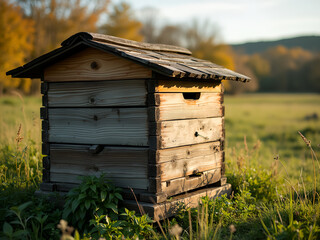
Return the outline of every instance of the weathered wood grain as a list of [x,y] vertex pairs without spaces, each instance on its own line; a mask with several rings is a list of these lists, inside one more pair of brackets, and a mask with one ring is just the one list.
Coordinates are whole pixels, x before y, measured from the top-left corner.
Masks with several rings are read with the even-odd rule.
[[42,155],[50,155],[50,145],[47,143],[42,143]]
[[173,196],[184,192],[192,190],[211,184],[218,182],[221,178],[221,168],[220,167],[203,172],[198,175],[184,177],[163,181],[159,178],[149,178],[149,186],[148,190],[153,193],[163,193],[167,195],[167,197]]
[[81,32],[74,35],[73,35],[61,43],[62,46],[66,46],[74,44],[76,40],[76,38],[80,37],[85,39],[103,43],[107,45],[115,46],[127,49],[132,49],[130,50],[138,49],[147,50],[154,51],[158,51],[178,53],[186,54],[190,55],[192,53],[187,49],[182,47],[162,44],[147,43],[143,42],[139,42],[131,40],[97,33]]
[[183,119],[199,118],[222,117],[224,113],[224,108],[222,105],[223,95],[219,93],[199,93],[199,99],[195,100],[191,99],[185,99],[184,93],[155,93],[154,95],[155,103],[158,107],[148,107],[149,121],[161,121]]
[[[132,188],[143,189],[147,189],[148,185],[148,180],[143,178],[144,179],[132,178],[112,178],[107,176],[108,179],[116,186],[124,188]],[[78,174],[74,174],[71,172],[56,172],[52,169],[50,173],[50,178],[51,182],[77,183],[77,184],[81,183],[81,179],[79,177],[83,176]],[[102,173],[97,172],[93,172],[89,174],[91,175],[98,176]]]
[[79,81],[102,80],[108,80],[150,78],[153,72],[149,69],[125,59],[113,55],[93,48],[87,48],[64,59],[44,69],[44,81],[51,82]]
[[163,182],[162,180],[161,184],[162,192],[166,193],[169,196],[175,195],[205,186],[219,181],[221,177],[221,168],[219,167],[214,169],[204,172],[200,175],[192,177],[180,178],[175,179]]
[[47,170],[50,170],[51,165],[50,158],[49,156],[45,156],[47,157],[43,157],[42,162],[43,168]]
[[51,170],[56,173],[68,171],[73,174],[84,175],[94,172],[105,173],[108,177],[115,178],[143,178],[147,179],[148,148],[134,147],[112,147],[108,146],[102,147],[101,151],[96,153],[92,154],[90,150],[91,146],[89,145],[52,144],[51,144],[50,148]]
[[46,107],[41,107],[40,110],[40,119],[45,120],[49,119],[48,118],[48,108]]
[[51,181],[51,177],[50,170],[46,169],[43,169],[42,172],[42,181],[45,183],[49,183]]
[[[155,165],[151,165],[155,171],[150,171],[149,176],[159,178],[163,181],[165,181],[181,177],[186,177],[193,174],[201,173],[205,171],[221,167],[222,159],[222,152],[218,152],[213,154],[207,155],[203,155],[192,158],[182,159],[178,160],[174,160]],[[152,173],[155,173],[155,175],[151,176]],[[150,164],[149,167],[150,170]]]
[[115,81],[102,81],[82,82],[74,83],[76,82],[49,83],[48,100],[48,107],[92,107],[96,106],[98,107],[137,106],[146,106],[146,91],[145,80],[117,80]]
[[190,159],[195,158],[201,156],[211,155],[215,153],[220,151],[221,146],[221,142],[219,141],[215,141],[217,142],[213,142],[191,145],[186,146],[164,149],[158,150],[150,149],[149,152],[149,164],[158,164],[170,161],[177,161],[183,159]]
[[[188,207],[196,207],[199,203],[201,197],[207,196],[210,198],[215,198],[220,196],[224,194],[231,195],[231,187],[230,183],[220,187],[213,187],[201,189],[200,190],[175,197],[169,201],[163,202],[165,203],[156,204],[141,202],[139,203],[140,205],[148,215],[156,221],[164,219],[170,217],[174,215],[178,209],[180,203],[184,203]],[[135,201],[131,200],[124,200],[124,206],[131,210],[139,211],[138,207]]]
[[48,112],[50,124],[49,131],[49,142],[58,143],[75,143],[84,144],[121,145],[144,146],[148,146],[147,108],[50,108]]
[[222,136],[222,122],[223,118],[206,118],[204,119],[176,120],[172,121],[167,121],[159,122],[154,125],[149,126],[149,130],[151,135],[153,135],[149,137],[149,143],[152,149],[163,149],[173,147],[195,144],[200,143],[210,142],[219,140]]
[[41,81],[41,89],[40,87],[41,94],[46,94],[48,91],[49,87],[47,82]]
[[222,92],[222,90],[221,81],[214,81],[208,82],[201,80],[203,81],[195,81],[195,79],[187,79],[183,81],[177,81],[177,80],[173,78],[174,79],[161,80],[163,79],[155,80],[154,82],[150,81],[149,83],[149,87],[148,88],[150,93],[155,92],[177,92],[175,93],[182,92],[205,92],[218,93]]

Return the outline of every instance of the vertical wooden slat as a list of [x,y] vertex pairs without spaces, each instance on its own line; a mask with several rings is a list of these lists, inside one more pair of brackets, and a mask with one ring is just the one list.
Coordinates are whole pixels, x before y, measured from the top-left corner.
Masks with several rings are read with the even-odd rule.
[[[44,77],[42,72],[41,83],[41,94],[43,94],[42,99],[42,104],[44,106],[40,108],[40,117],[42,120],[42,154],[47,156],[45,156],[42,160],[43,170],[43,178],[42,176],[43,183],[50,183],[50,146],[48,143],[49,136],[48,135],[49,128],[48,111],[48,95],[49,85],[48,83],[44,81]],[[53,191],[55,187],[52,187],[51,191]]]

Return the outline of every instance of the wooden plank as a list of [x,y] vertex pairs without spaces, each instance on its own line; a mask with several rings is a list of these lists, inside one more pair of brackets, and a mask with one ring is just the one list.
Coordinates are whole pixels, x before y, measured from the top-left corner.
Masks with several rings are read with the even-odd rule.
[[[200,198],[207,196],[210,198],[216,198],[224,194],[231,195],[231,187],[230,183],[220,187],[210,187],[202,189],[175,197],[169,201],[164,202],[159,204],[152,203],[138,202],[143,209],[154,221],[158,221],[173,216],[179,208],[179,203],[184,203],[188,207],[195,207],[199,205]],[[139,212],[139,210],[136,202],[132,200],[124,200],[124,207]]]
[[50,155],[50,145],[47,143],[42,143],[42,155],[48,155],[46,156]]
[[42,142],[45,144],[47,144],[49,140],[49,121],[47,120],[42,120],[41,124],[42,126],[42,133],[41,131],[42,137]]
[[53,108],[49,108],[48,112],[50,121],[49,136],[49,142],[60,143],[100,144],[105,145],[121,145],[144,146],[148,146],[147,108]]
[[44,94],[42,97],[42,106],[47,107],[48,105],[48,98],[47,94]]
[[66,83],[49,83],[50,87],[48,94],[48,107],[77,107],[110,106],[114,107],[121,106],[146,106],[146,91],[145,80],[118,80],[116,81],[103,81],[81,82],[76,83],[72,82]]
[[163,193],[167,194],[167,196],[172,196],[192,190],[211,184],[218,182],[221,178],[221,169],[219,166],[218,168],[212,169],[208,171],[204,172],[200,175],[196,175],[192,177],[185,177],[161,182],[161,188]]
[[41,81],[41,94],[47,94],[49,87],[47,82]]
[[223,152],[218,152],[213,154],[207,155],[203,155],[192,158],[183,159],[170,161],[155,165],[150,165],[157,171],[152,171],[156,175],[150,177],[160,177],[161,181],[165,181],[181,177],[186,177],[194,174],[201,173],[205,171],[221,167]]
[[89,172],[99,172],[104,173],[113,178],[135,178],[133,177],[142,178],[147,178],[148,149],[139,147],[102,147],[100,152],[93,154],[90,151],[90,145],[51,144],[50,149],[51,169],[54,169],[55,172],[66,171],[66,167],[71,173],[82,175],[85,175]]
[[46,183],[50,182],[51,178],[50,170],[46,169],[43,169],[42,174],[42,180],[45,184]]
[[213,169],[191,176],[184,177],[163,181],[159,178],[149,178],[149,192],[154,193],[164,193],[168,197],[172,196],[202,187],[211,184],[218,182],[221,178],[221,167]]
[[103,173],[116,184],[121,187],[128,187],[146,189],[147,187],[147,172],[148,150],[147,148],[123,147],[102,147],[101,151],[95,154],[90,153],[90,145],[53,144],[50,144],[50,153],[51,166],[50,171],[52,176],[51,181],[56,182],[81,183],[77,176],[93,175],[98,176]]
[[164,202],[168,199],[166,194],[162,193],[153,193],[143,192],[139,194],[139,200],[143,202],[154,203],[159,203]]
[[51,163],[50,162],[50,157],[46,156],[48,157],[43,157],[42,161],[43,167],[44,169],[49,170],[50,170]]
[[149,130],[151,135],[149,139],[149,144],[152,149],[162,149],[180,146],[202,143],[216,141],[222,138],[222,122],[223,118],[206,118],[204,119],[176,120],[172,121],[166,121],[160,122],[153,126],[149,126]]
[[182,92],[205,92],[218,93],[222,92],[222,90],[221,81],[197,81],[194,79],[188,79],[181,81],[177,81],[177,80],[173,78],[171,79],[160,79],[156,81],[152,84],[152,82],[150,82],[149,87],[148,89],[150,93],[155,92],[177,92],[175,93]]
[[[126,188],[130,188],[147,189],[148,185],[148,181],[147,179],[129,178],[115,178],[107,177],[114,185],[119,187]],[[53,170],[51,170],[50,174],[50,178],[51,182],[60,182],[73,183],[77,183],[77,184],[81,183],[81,179],[79,177],[83,176],[84,175],[74,174],[66,172],[60,173],[62,172],[53,172]],[[97,172],[93,172],[91,175],[99,176],[101,173]]]
[[[74,188],[79,186],[79,184],[68,183],[64,183],[63,182],[59,183],[42,183],[40,184],[40,188],[42,191],[46,191],[50,192],[55,191],[59,192],[59,194],[64,194]],[[135,199],[133,194],[132,193],[131,189],[123,188],[121,192],[122,197],[125,199],[129,199],[133,200]],[[139,200],[141,199],[140,195],[143,193],[144,194],[149,194],[145,191],[147,190],[137,189],[133,189],[133,191],[137,199]]]
[[149,150],[149,164],[158,164],[170,161],[177,161],[183,159],[190,159],[195,158],[201,156],[211,155],[215,153],[220,151],[221,147],[221,142],[219,141],[215,141],[217,142],[212,142],[192,145],[172,148],[157,150]]
[[139,42],[113,36],[96,33],[81,32],[74,35],[62,42],[62,46],[66,46],[70,45],[74,43],[74,39],[80,36],[83,38],[97,42],[101,42],[103,44],[109,45],[121,48],[126,48],[134,50],[139,50],[140,49],[154,51],[159,51],[179,53],[186,54],[190,55],[192,53],[187,49],[182,47],[170,45]]
[[154,99],[156,104],[160,103],[158,107],[149,107],[148,110],[149,117],[149,121],[161,121],[183,119],[199,118],[222,117],[224,113],[224,109],[221,103],[223,101],[223,97],[221,93],[200,93],[199,99],[195,100],[189,99],[185,99],[184,95],[193,93],[155,93]]
[[44,81],[51,82],[81,81],[116,80],[150,78],[153,72],[149,69],[133,62],[93,48],[88,48],[49,66],[44,69]]
[[48,109],[45,107],[41,107],[40,110],[40,119],[45,120],[49,119],[48,118]]
[[56,190],[56,188],[55,184],[51,183],[44,183],[44,182],[40,184],[40,190],[47,192],[52,192]]

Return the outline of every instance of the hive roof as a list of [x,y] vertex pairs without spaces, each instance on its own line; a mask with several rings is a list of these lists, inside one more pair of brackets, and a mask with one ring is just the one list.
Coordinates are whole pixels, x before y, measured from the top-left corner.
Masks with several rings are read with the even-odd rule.
[[156,72],[168,77],[181,78],[188,78],[207,79],[220,80],[224,79],[229,80],[233,80],[245,82],[251,78],[235,72],[213,63],[209,61],[200,59],[193,57],[188,49],[171,45],[157,44],[153,44],[133,41],[112,36],[94,33],[80,32],[70,37],[61,43],[61,47],[41,56],[22,66],[7,72],[7,75],[12,75],[12,77],[17,77],[40,78],[42,73],[43,68],[52,64],[85,48],[90,47],[98,49],[132,61],[136,63],[144,66]]

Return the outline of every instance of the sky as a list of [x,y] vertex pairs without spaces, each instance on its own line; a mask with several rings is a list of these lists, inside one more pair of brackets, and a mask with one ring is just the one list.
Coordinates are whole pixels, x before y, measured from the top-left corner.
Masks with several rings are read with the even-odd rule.
[[[137,17],[143,17],[140,10],[147,7],[151,7],[158,10],[157,18],[160,23],[183,24],[190,23],[194,18],[201,22],[209,21],[214,29],[218,29],[218,32],[223,41],[230,44],[265,40],[275,40],[290,37],[310,35],[320,35],[320,0],[126,0],[136,12]],[[122,0],[115,0],[114,4]]]

